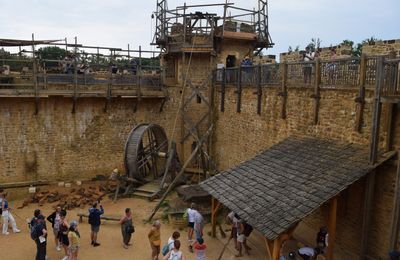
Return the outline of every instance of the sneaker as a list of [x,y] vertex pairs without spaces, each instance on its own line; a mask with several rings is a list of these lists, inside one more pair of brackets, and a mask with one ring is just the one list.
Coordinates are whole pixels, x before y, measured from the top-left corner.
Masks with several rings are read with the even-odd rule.
[[128,246],[124,244],[123,243],[123,248],[128,249]]
[[13,233],[18,233],[22,232],[18,229],[17,228],[14,232],[13,230]]
[[9,232],[5,232],[7,233],[3,233],[3,235],[9,235]]
[[96,242],[94,242],[93,245],[95,247],[100,246],[100,244]]
[[56,247],[56,251],[61,251],[61,247],[59,245],[57,246]]
[[68,258],[68,256],[65,256],[61,259],[63,260],[67,260]]
[[91,241],[91,245],[95,244],[94,243],[94,241]]

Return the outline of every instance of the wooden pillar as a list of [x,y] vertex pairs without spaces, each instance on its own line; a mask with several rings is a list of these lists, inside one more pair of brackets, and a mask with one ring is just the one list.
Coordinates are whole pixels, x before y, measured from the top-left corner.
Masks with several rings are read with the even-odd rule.
[[375,177],[376,173],[374,169],[373,171],[368,174],[366,178],[364,197],[363,209],[362,232],[361,237],[360,256],[360,260],[364,260],[367,254],[368,241],[369,235],[371,215],[371,211],[372,211],[371,207],[373,199],[374,190],[375,182]]
[[279,260],[281,246],[282,244],[282,242],[279,236],[278,238],[274,240],[273,247],[272,256],[272,260]]
[[281,62],[282,83],[281,87],[281,91],[279,94],[282,98],[281,117],[282,119],[286,119],[286,113],[287,95],[287,87],[288,69],[288,65],[286,61],[282,63]]
[[273,246],[271,246],[271,242],[265,237],[264,236],[266,248],[268,258],[271,259],[272,259],[272,252]]
[[394,203],[392,217],[391,225],[390,230],[391,230],[390,245],[390,251],[398,249],[396,247],[398,243],[398,239],[400,226],[400,151],[398,151],[398,161],[396,177],[395,190]]
[[392,103],[388,103],[387,105],[388,107],[386,117],[386,127],[385,125],[386,130],[386,134],[385,151],[387,152],[392,150],[393,148],[393,139],[394,129],[395,113],[397,111],[396,108],[396,104]]
[[212,206],[211,210],[211,214],[212,232],[212,237],[215,238],[216,236],[216,227],[217,221],[216,216],[217,218],[216,214],[220,206],[219,200],[218,202],[213,196],[211,202]]
[[314,93],[312,96],[314,99],[314,124],[316,124],[318,123],[320,99],[320,93],[321,75],[321,64],[320,59],[317,59],[315,63],[315,82]]
[[330,200],[329,213],[328,229],[329,235],[329,243],[327,251],[327,260],[333,260],[333,253],[335,242],[336,233],[337,213],[337,195]]
[[361,129],[363,121],[363,115],[365,103],[365,89],[367,61],[366,56],[364,53],[361,57],[360,66],[360,75],[359,96],[354,100],[358,103],[356,112],[356,116],[355,131],[360,132],[361,132]]

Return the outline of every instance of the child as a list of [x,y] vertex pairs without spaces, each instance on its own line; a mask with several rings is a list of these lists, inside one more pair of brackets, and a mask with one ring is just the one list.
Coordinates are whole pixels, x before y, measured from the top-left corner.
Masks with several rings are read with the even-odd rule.
[[69,260],[76,260],[78,259],[78,255],[80,244],[80,235],[78,230],[77,229],[77,225],[78,225],[77,221],[73,220],[74,221],[71,221],[69,230],[68,234],[69,244]]
[[205,249],[206,251],[206,246],[204,242],[203,238],[198,238],[196,242],[195,242],[193,246],[195,253],[195,259],[198,260],[206,260]]

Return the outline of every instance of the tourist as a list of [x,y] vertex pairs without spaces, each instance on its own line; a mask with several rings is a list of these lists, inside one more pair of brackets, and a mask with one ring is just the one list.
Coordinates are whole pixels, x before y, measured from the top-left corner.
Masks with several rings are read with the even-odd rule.
[[71,221],[69,230],[68,234],[69,246],[69,260],[77,260],[78,258],[78,254],[80,246],[80,235],[78,230],[77,227],[78,224],[77,221],[73,220],[74,221]]
[[125,211],[125,215],[121,218],[120,222],[121,226],[121,230],[123,239],[123,246],[126,250],[131,244],[128,242],[130,242],[133,231],[134,233],[134,228],[132,220],[132,212],[130,208],[126,208]]
[[333,46],[330,50],[330,61],[326,66],[326,71],[328,74],[328,84],[333,84],[334,82],[334,76],[336,68],[335,59],[336,61],[336,50]]
[[316,240],[317,246],[322,252],[327,248],[328,244],[328,238],[329,236],[328,231],[326,227],[321,227],[319,232],[317,234]]
[[168,254],[174,247],[174,241],[180,238],[180,233],[178,231],[174,231],[172,235],[168,240],[166,244],[163,246],[162,251],[162,255],[164,256]]
[[306,62],[308,62],[304,65],[303,69],[304,77],[304,84],[311,83],[312,65],[312,64],[308,63],[314,60],[315,56],[314,52],[312,52],[311,48],[308,46],[307,46],[303,57],[303,61]]
[[203,219],[203,216],[196,210],[195,210],[194,227],[194,231],[196,236],[196,240],[203,237],[204,217]]
[[[242,250],[244,246],[245,238],[244,231],[244,227],[243,222],[237,214],[235,214],[235,218],[238,219],[237,230],[237,243],[238,249],[237,247],[238,253],[238,255],[235,255],[238,257],[243,257]],[[246,253],[248,253],[247,249],[245,249],[246,251]]]
[[34,223],[33,230],[31,231],[34,235],[31,234],[32,238],[35,238],[35,242],[37,246],[37,249],[36,260],[45,260],[46,258],[46,254],[47,240],[46,242],[47,233],[44,216],[40,214],[41,215],[38,215]]
[[313,258],[315,254],[315,252],[313,248],[305,246],[306,247],[301,247],[298,251],[299,257],[300,255],[303,259],[304,260],[309,260]]
[[206,256],[205,252],[206,248],[206,244],[205,244],[203,239],[201,238],[199,238],[193,245],[194,250],[195,254],[195,260],[206,260]]
[[148,234],[148,238],[151,246],[152,252],[152,260],[157,260],[160,253],[160,248],[161,240],[160,229],[161,225],[160,221],[156,220],[153,224],[153,225],[149,233]]
[[189,244],[192,244],[193,240],[194,225],[195,211],[196,206],[195,203],[191,203],[190,208],[187,209],[185,213],[186,218],[187,216],[188,224],[188,240]]
[[235,248],[236,249],[238,250],[237,235],[238,224],[239,220],[235,217],[236,214],[232,211],[227,215],[227,219],[226,217],[227,222],[231,224],[231,238],[232,238],[234,242]]
[[179,250],[181,245],[179,240],[175,240],[174,243],[174,248],[162,259],[165,260],[185,260],[185,258],[182,252]]
[[68,237],[69,227],[68,221],[66,219],[67,212],[65,210],[61,210],[60,214],[60,218],[59,233],[58,235],[60,243],[64,249],[65,255],[62,259],[63,260],[64,260],[68,259],[69,253],[68,246],[69,248],[69,241]]
[[47,217],[47,221],[48,221],[52,224],[53,232],[55,239],[56,249],[57,251],[61,251],[61,248],[60,243],[58,238],[59,228],[61,220],[60,214],[61,210],[61,206],[57,206],[55,211],[50,215]]
[[19,233],[20,231],[17,227],[16,222],[13,216],[10,211],[11,211],[11,208],[9,208],[8,202],[6,198],[7,197],[7,193],[2,192],[1,194],[0,192],[1,207],[2,213],[1,213],[3,225],[2,232],[3,235],[9,235],[8,229],[10,224],[11,224],[13,232],[15,233]]
[[89,221],[88,221],[91,226],[91,245],[95,247],[99,246],[101,244],[97,243],[97,238],[101,223],[101,215],[105,214],[104,213],[104,210],[102,205],[101,204],[99,205],[100,209],[97,208],[99,202],[95,202],[92,207],[92,208],[89,209]]
[[244,246],[246,254],[249,255],[250,255],[250,252],[248,252],[252,249],[248,246],[247,241],[248,237],[249,237],[253,230],[253,227],[249,224],[247,222],[243,221],[242,224],[243,231],[242,232],[244,236],[243,246]]

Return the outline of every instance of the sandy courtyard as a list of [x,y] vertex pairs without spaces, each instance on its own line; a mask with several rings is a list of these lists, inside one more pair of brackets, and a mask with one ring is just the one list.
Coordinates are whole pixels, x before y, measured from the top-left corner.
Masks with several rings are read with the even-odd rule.
[[[144,219],[146,219],[156,203],[138,198],[119,199],[114,205],[110,200],[106,199],[102,203],[105,209],[105,215],[122,217],[125,207],[132,207],[134,223],[136,231],[133,235],[131,242],[133,245],[128,249],[122,248],[122,239],[120,225],[113,221],[103,221],[99,234],[98,241],[102,245],[95,248],[90,245],[90,227],[86,219],[78,226],[81,236],[81,249],[79,255],[79,259],[96,259],[100,260],[117,259],[133,259],[144,260],[151,259],[151,252],[147,236],[149,230],[152,225],[144,223]],[[35,259],[36,250],[36,246],[33,240],[31,240],[26,219],[32,217],[34,209],[36,209],[38,205],[32,204],[22,209],[15,209],[13,212],[18,226],[21,230],[20,234],[0,235],[0,251],[2,255],[1,259],[16,260]],[[263,241],[254,231],[249,240],[249,245],[253,248],[250,256],[238,258],[234,256],[235,252],[232,241],[226,250],[222,259],[256,259],[260,260],[267,259]],[[205,234],[204,238],[207,246],[207,259],[217,259],[227,239],[218,238],[214,239],[206,234],[210,229],[209,223],[205,228]],[[47,253],[51,260],[63,258],[64,253],[55,251],[54,236],[52,232],[50,223],[47,223],[49,233],[47,248]],[[187,231],[182,229],[181,234],[182,250],[187,260],[195,259],[193,254],[188,251],[187,246]],[[161,226],[162,245],[166,242],[168,238],[174,230],[172,226],[165,222]],[[82,212],[87,213],[87,208],[83,209],[76,209],[69,211],[67,217],[68,221],[78,220],[77,213]],[[43,213],[47,216],[53,212],[50,203],[41,207]],[[15,201],[11,200],[10,205],[14,208],[21,205],[23,201]]]

